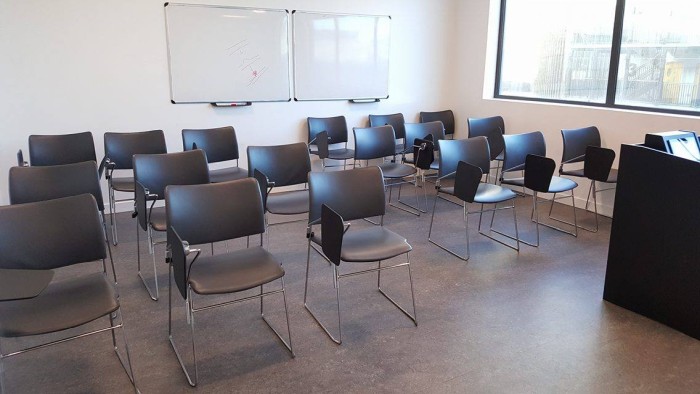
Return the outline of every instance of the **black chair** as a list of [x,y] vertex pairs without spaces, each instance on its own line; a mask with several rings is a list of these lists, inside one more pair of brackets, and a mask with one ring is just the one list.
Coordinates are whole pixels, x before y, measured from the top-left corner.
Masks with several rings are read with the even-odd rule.
[[586,150],[584,164],[584,176],[589,179],[591,183],[588,194],[586,209],[588,208],[588,200],[592,195],[595,215],[595,228],[588,228],[580,226],[583,229],[593,232],[597,232],[599,228],[598,218],[597,201],[596,193],[602,191],[615,189],[615,187],[597,190],[596,182],[611,184],[617,184],[617,170],[611,168],[616,156],[614,150],[593,146],[588,146]]
[[[545,157],[546,153],[546,147],[544,137],[540,131],[527,133],[504,135],[505,147],[503,171],[501,173],[501,185],[521,186],[533,191],[533,205],[532,216],[537,228],[537,243],[532,243],[523,240],[519,240],[531,246],[539,246],[539,226],[542,225],[577,237],[577,227],[574,189],[579,185],[570,179],[554,176],[554,170],[556,166],[553,160]],[[558,227],[540,221],[537,206],[544,201],[538,201],[538,193],[554,193],[552,200],[560,199],[555,194],[570,191],[574,220],[573,224],[551,216],[553,220],[572,225],[574,230],[570,232]],[[503,178],[504,173],[521,170],[525,173],[523,177]],[[528,172],[527,165],[528,157],[537,157],[531,160],[530,168]],[[551,172],[548,171],[550,160],[553,167]]]
[[[168,224],[168,242],[171,258],[169,281],[169,314],[168,337],[182,369],[190,385],[197,386],[198,372],[195,343],[195,313],[252,299],[260,298],[260,313],[264,321],[294,357],[284,283],[284,271],[275,257],[263,248],[263,235],[265,231],[264,210],[259,186],[253,178],[208,185],[167,186],[165,198]],[[191,329],[194,366],[194,379],[188,372],[173,339],[172,330],[172,280],[173,276],[178,290],[187,305],[187,319]],[[211,243],[260,234],[260,246],[247,248],[209,256],[200,255],[200,250],[191,248],[190,245]],[[285,341],[265,317],[263,306],[264,296],[282,293],[287,324],[289,342]],[[207,296],[236,293],[252,289],[260,287],[260,293],[236,300],[220,301],[214,304],[194,305],[194,294]],[[280,279],[281,289],[263,291],[263,285]],[[189,254],[195,254],[192,258],[188,260]]]
[[[304,294],[304,306],[333,342],[338,344],[342,343],[342,326],[340,308],[340,279],[366,273],[377,272],[377,287],[380,293],[399,309],[417,326],[415,303],[411,273],[409,253],[412,249],[405,238],[383,227],[383,216],[385,212],[384,189],[381,171],[378,167],[365,167],[345,171],[323,172],[313,172],[309,174],[310,200],[309,223],[307,229],[308,246],[306,274]],[[338,315],[338,337],[333,336],[321,322],[308,305],[309,270],[311,248],[322,256],[333,266],[333,281],[336,292]],[[381,289],[381,271],[404,266],[408,268],[409,279],[413,309],[413,316]],[[381,224],[369,227],[349,229],[343,222],[368,218],[381,215]],[[378,262],[378,267],[340,274],[339,269],[341,262],[352,263],[363,263]],[[382,261],[404,254],[408,257],[406,262],[382,267]],[[321,223],[321,234],[314,232],[314,226]]]
[[[264,202],[265,211],[277,215],[295,215],[307,213],[309,209],[309,195],[306,186],[308,174],[311,170],[311,166],[306,144],[302,143],[268,146],[248,146],[247,151],[249,176],[255,177],[256,170],[260,173],[256,178],[260,184]],[[295,187],[304,185],[303,190],[289,190],[271,193],[274,188]],[[266,214],[266,222],[268,226],[298,221],[296,220],[270,224]]]
[[[84,194],[90,194],[95,198],[102,221],[104,232],[105,242],[108,242],[102,192],[99,182],[97,167],[95,161],[86,161],[76,163],[50,166],[28,167],[11,167],[9,173],[9,188],[10,204],[21,204],[48,200]],[[111,258],[111,249],[107,248],[109,253]],[[116,273],[112,274],[116,277]]]
[[[319,156],[322,162],[323,167],[325,168],[325,159],[343,161],[343,167],[346,168],[346,162],[354,157],[354,151],[347,148],[348,138],[348,132],[346,120],[344,116],[336,116],[323,118],[307,117],[308,139],[309,153]],[[319,146],[319,133],[326,132],[326,138]],[[343,144],[343,148],[333,148],[332,145]],[[316,146],[316,150],[311,149],[312,144]]]
[[444,133],[446,137],[454,138],[455,128],[455,121],[454,114],[452,110],[445,110],[441,111],[429,112],[422,111],[419,115],[419,122],[424,123],[438,121],[442,122],[444,127]]
[[[505,134],[505,126],[503,118],[500,116],[492,116],[494,117],[478,118],[468,118],[468,138],[482,136],[488,139],[491,161],[497,161],[495,182],[498,180],[498,171],[503,160],[504,148],[503,134]],[[490,169],[487,175],[490,175]]]
[[186,151],[196,149],[202,149],[206,154],[208,163],[215,163],[227,161],[235,161],[235,166],[228,167],[210,170],[210,182],[215,183],[236,180],[248,177],[248,171],[244,168],[238,167],[239,151],[235,129],[231,126],[206,129],[182,129],[183,150]]
[[[415,215],[420,216],[420,212],[418,209],[418,192],[417,171],[416,167],[401,163],[382,161],[377,166],[382,170],[382,174],[385,186],[389,188],[389,204],[394,207]],[[353,169],[362,160],[382,160],[386,157],[395,155],[395,135],[392,126],[388,125],[365,128],[353,128],[355,144],[355,152]],[[416,206],[414,207],[401,201],[401,186],[406,183],[413,183],[416,200]],[[408,209],[392,203],[392,192],[393,186],[399,186],[398,195],[398,202],[412,209]],[[412,181],[406,181],[408,177],[412,177]]]
[[[585,175],[585,171],[586,153],[589,146],[596,147],[601,147],[601,140],[599,130],[594,126],[591,126],[582,128],[561,130],[563,145],[562,161],[559,168],[559,175],[587,178],[591,180],[591,184],[586,202],[586,210],[588,210],[589,202],[592,194],[594,199],[594,204],[597,203],[596,193],[615,189],[613,187],[597,190],[593,179]],[[595,160],[589,160],[588,165],[594,168],[600,168],[603,172],[607,172],[607,177],[599,182],[611,184],[617,184],[617,169],[609,168],[606,170],[609,153],[596,156]],[[598,228],[598,222],[597,205],[594,208],[595,213],[596,227],[592,229],[582,226],[578,226],[586,231],[597,232]],[[579,165],[584,162],[583,168]],[[615,156],[613,151],[613,162]],[[600,163],[596,160],[602,159]]]
[[[104,270],[109,244],[104,241],[103,223],[100,218],[95,200],[91,194],[0,207],[0,278],[3,300],[0,304],[0,338],[21,338],[25,345],[27,337],[53,333],[52,341],[7,353],[0,352],[0,388],[4,391],[3,362],[7,358],[74,339],[108,331],[112,334],[112,345],[136,392],[137,392],[117,289]],[[100,259],[103,264],[103,271],[63,280],[52,280],[54,270]],[[71,332],[69,337],[57,339],[56,333],[94,322],[104,317],[110,321],[107,327],[98,328],[92,323],[90,331],[81,333]],[[121,327],[126,355],[126,364],[119,353],[115,331]],[[113,268],[113,262],[110,256],[109,261]]]
[[[515,250],[519,250],[519,239],[514,200],[517,196],[512,190],[497,185],[481,182],[483,175],[490,167],[490,157],[489,146],[486,137],[472,137],[465,140],[440,140],[440,170],[438,180],[436,184],[437,193],[435,198],[428,235],[428,241],[466,262],[470,256],[469,229],[468,215],[478,213],[479,217],[478,232],[483,235]],[[466,247],[466,255],[462,255],[439,243],[431,238],[434,218],[438,199],[442,199],[463,207],[463,219],[465,223]],[[495,238],[481,230],[483,212],[493,212],[494,217],[497,210],[512,209],[515,232],[514,237],[494,229],[492,216],[490,230],[516,241],[514,246]],[[482,205],[480,210],[470,212],[467,206],[471,203],[477,203]],[[499,208],[497,204],[511,201],[511,205]],[[460,200],[461,204],[448,199],[449,195]],[[484,209],[484,204],[494,204],[493,209]],[[449,180],[453,180],[453,186],[442,183]]]
[[28,139],[30,163],[33,166],[43,166],[67,164],[75,163],[85,161],[97,161],[96,157],[93,137],[91,132],[83,132],[79,133],[54,135],[30,135]]
[[[191,151],[163,154],[137,154],[133,156],[133,165],[135,181],[135,200],[133,216],[137,218],[136,228],[137,240],[137,272],[150,296],[155,302],[159,296],[158,280],[155,253],[155,245],[162,242],[156,242],[153,235],[153,231],[165,232],[167,228],[166,212],[164,207],[154,207],[157,201],[165,199],[165,188],[169,185],[180,185],[203,184],[209,183],[209,173],[205,153],[199,149]],[[139,227],[147,233],[149,252],[152,257],[154,272],[154,289],[149,288],[141,272],[140,235]]]
[[[108,183],[108,198],[110,210],[110,224],[113,244],[118,245],[118,233],[115,217],[117,203],[133,203],[134,197],[134,176],[115,176],[115,170],[133,171],[133,154],[160,154],[167,153],[165,138],[162,130],[154,130],[139,132],[108,132],[104,134],[105,168],[106,166],[105,177]],[[116,199],[115,192],[128,193],[128,197],[121,199]]]
[[561,132],[563,143],[562,159],[559,168],[559,174],[562,175],[578,177],[584,178],[583,167],[579,165],[572,168],[571,164],[583,164],[587,147],[592,146],[601,147],[601,141],[599,131],[595,126],[573,129],[562,129]]
[[401,142],[396,144],[395,149],[395,154],[400,154],[404,152],[407,144],[406,140],[405,123],[404,117],[402,113],[394,113],[396,114],[377,115],[369,114],[369,123],[370,127],[374,127],[386,125],[392,126],[394,131],[396,140]]

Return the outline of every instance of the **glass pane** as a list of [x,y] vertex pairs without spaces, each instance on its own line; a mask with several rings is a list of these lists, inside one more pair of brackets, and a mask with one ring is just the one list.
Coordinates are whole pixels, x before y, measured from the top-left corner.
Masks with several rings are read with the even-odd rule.
[[504,95],[588,102],[604,103],[606,97],[616,0],[507,0],[502,53],[502,63],[500,73],[500,95]]
[[700,13],[700,2],[684,0],[651,1],[647,0],[627,0],[624,20],[620,62],[618,74],[616,104],[673,109],[694,110],[700,108],[700,31],[697,20]]

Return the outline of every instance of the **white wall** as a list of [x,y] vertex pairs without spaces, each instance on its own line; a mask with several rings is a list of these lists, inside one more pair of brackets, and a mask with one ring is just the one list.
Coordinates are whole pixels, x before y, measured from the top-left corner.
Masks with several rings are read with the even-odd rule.
[[[565,105],[489,99],[493,92],[495,56],[497,43],[499,0],[470,0],[457,2],[458,27],[455,40],[457,57],[451,72],[456,78],[455,84],[449,88],[454,92],[451,97],[458,122],[458,135],[467,136],[466,118],[471,117],[502,115],[506,122],[507,134],[539,130],[544,133],[547,145],[547,154],[559,162],[561,157],[561,129],[595,125],[600,129],[603,146],[615,149],[619,155],[620,144],[643,142],[646,133],[681,129],[700,131],[700,118],[680,115],[654,114],[641,112]],[[611,214],[614,192],[604,192],[599,199],[602,213]],[[589,183],[582,181],[576,196],[585,198]]]
[[450,98],[444,94],[452,85],[449,54],[454,47],[452,30],[455,25],[456,0],[364,0],[342,1],[304,0],[189,0],[185,2],[350,13],[392,15],[392,39],[390,65],[390,99],[376,104],[351,104],[342,101],[324,102],[257,103],[247,108],[214,108],[208,105],[170,105],[163,0],[1,0],[0,6],[0,171],[0,204],[8,204],[7,175],[9,167],[15,164],[15,152],[22,147],[25,151],[29,134],[56,134],[91,130],[94,135],[98,158],[102,157],[103,132],[160,129],[165,130],[169,151],[181,151],[180,129],[232,125],[236,128],[242,154],[248,145],[279,144],[306,140],[305,121],[307,116],[346,115],[349,126],[365,126],[368,113],[403,112],[408,121],[417,121],[418,111],[443,109],[451,106]]

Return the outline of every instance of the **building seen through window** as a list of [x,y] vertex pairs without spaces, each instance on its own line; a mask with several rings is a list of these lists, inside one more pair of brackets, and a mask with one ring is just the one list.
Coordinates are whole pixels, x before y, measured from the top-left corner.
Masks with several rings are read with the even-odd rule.
[[[504,14],[499,50],[500,57],[496,95],[500,97],[530,98],[557,101],[653,108],[665,110],[696,111],[700,109],[700,30],[694,20],[700,12],[700,2],[680,0],[503,0]],[[621,28],[615,25],[616,8],[625,10],[618,22],[622,22],[620,39],[615,43],[614,31]],[[617,68],[617,79],[614,84],[609,84],[611,66]],[[610,85],[615,88],[614,95],[608,91]]]

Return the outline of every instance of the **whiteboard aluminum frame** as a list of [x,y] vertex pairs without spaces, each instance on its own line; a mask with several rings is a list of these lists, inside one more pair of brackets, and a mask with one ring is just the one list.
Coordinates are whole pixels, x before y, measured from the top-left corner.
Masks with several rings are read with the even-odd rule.
[[[290,45],[290,36],[289,32],[290,26],[290,13],[289,9],[261,8],[263,7],[244,7],[220,5],[169,2],[164,2],[164,12],[167,56],[168,66],[168,72],[170,96],[170,100],[172,104],[205,104],[228,103],[244,103],[267,102],[290,102],[292,99],[292,91],[291,87],[292,81],[291,69],[292,67],[290,58],[292,50],[292,45]],[[258,11],[285,12],[286,16],[285,20],[286,24],[287,38],[287,66],[288,84],[287,89],[289,97],[287,99],[265,100],[254,100],[244,99],[233,101],[210,100],[208,101],[175,101],[173,93],[172,66],[168,20],[166,10],[169,5],[176,6],[207,8],[235,9],[237,10]]]
[[[297,67],[296,58],[297,54],[296,47],[297,45],[296,40],[295,15],[299,13],[321,15],[344,16],[365,17],[385,17],[392,21],[391,15],[356,14],[348,13],[341,13],[314,11],[297,10],[291,10],[292,22],[291,26],[292,30],[292,43],[293,49],[292,53],[294,96],[294,101],[302,102],[303,101],[348,101],[352,103],[363,103],[367,102],[371,103],[390,98],[389,92],[390,88],[390,75],[387,76],[387,95],[380,97],[354,97],[332,98],[297,98],[297,91],[298,86],[297,75]],[[390,73],[391,57],[391,46],[389,46],[389,56],[387,62],[387,72]],[[391,43],[391,35],[389,39]]]

